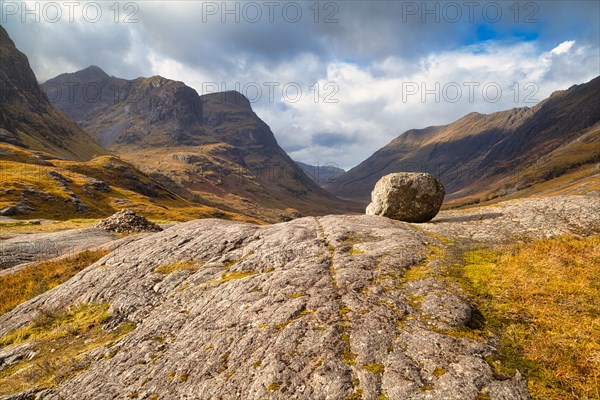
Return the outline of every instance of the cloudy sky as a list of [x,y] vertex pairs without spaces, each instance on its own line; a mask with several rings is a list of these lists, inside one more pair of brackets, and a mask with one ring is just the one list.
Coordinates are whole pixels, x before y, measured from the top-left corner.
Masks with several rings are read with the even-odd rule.
[[334,163],[348,170],[405,130],[449,123],[471,111],[487,113],[514,107],[532,106],[554,91],[600,76],[600,1],[456,1],[243,1],[124,1],[88,2],[84,1],[26,2],[0,0],[1,23],[30,61],[40,83],[59,74],[97,65],[112,75],[125,78],[158,75],[185,82],[201,94],[218,90],[239,90],[250,98],[258,115],[270,125],[280,145],[295,159],[312,164]]

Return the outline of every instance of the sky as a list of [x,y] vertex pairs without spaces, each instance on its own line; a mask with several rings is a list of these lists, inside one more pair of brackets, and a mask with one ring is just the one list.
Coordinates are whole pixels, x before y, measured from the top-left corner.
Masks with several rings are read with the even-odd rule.
[[552,93],[600,76],[600,1],[227,1],[0,1],[0,21],[19,49],[27,55],[39,82],[95,64],[114,76],[130,79],[158,75],[188,84],[200,94],[223,90],[238,90],[249,98],[258,116],[269,124],[278,142],[293,159],[314,165],[333,164],[348,170],[408,129],[447,124],[471,112],[489,113],[516,107],[532,107]]

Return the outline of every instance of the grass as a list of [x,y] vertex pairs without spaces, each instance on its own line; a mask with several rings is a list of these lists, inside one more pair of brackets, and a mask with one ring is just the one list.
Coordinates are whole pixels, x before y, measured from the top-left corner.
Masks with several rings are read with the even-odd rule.
[[384,373],[384,365],[382,364],[367,364],[363,366],[363,369],[374,374],[378,374],[380,375]]
[[[113,156],[96,157],[88,162],[69,161],[53,159],[51,165],[40,165],[38,159],[32,152],[9,145],[0,143],[0,174],[0,209],[19,203],[24,196],[32,209],[14,219],[50,219],[63,221],[75,218],[104,218],[125,207],[134,209],[138,213],[154,220],[177,221],[187,221],[200,218],[219,218],[237,220],[248,222],[262,222],[260,218],[247,217],[234,211],[224,211],[209,205],[193,203],[160,187],[148,176],[129,163]],[[0,225],[0,233],[22,233],[51,231],[63,229],[45,224],[40,224],[37,229],[28,230],[31,226],[14,227]],[[106,192],[89,189],[88,177],[105,181],[110,187],[110,191]],[[50,171],[54,171],[71,180],[66,191],[46,174]],[[71,191],[89,207],[87,212],[78,212],[68,198]],[[125,200],[130,203],[124,204],[119,200]],[[28,188],[36,190],[32,192]]]
[[464,254],[466,263],[464,275],[476,295],[486,322],[486,327],[499,335],[501,342],[497,353],[489,361],[500,373],[511,374],[518,369],[527,379],[533,399],[563,400],[568,398],[585,399],[600,399],[600,286],[600,235],[583,239],[570,236],[563,237],[541,240],[530,244],[514,245],[498,251],[478,250]]
[[63,283],[79,272],[110,252],[107,250],[101,250],[99,251],[85,251],[70,257],[59,260],[42,261],[37,263],[31,264],[11,274],[0,276],[0,315],[10,311],[18,305]]
[[106,302],[101,304],[81,304],[69,309],[62,310],[55,312],[43,312],[27,325],[10,332],[0,339],[0,349],[19,343],[30,343],[37,354],[31,360],[27,357],[0,371],[0,396],[20,392],[34,387],[42,389],[55,386],[59,383],[87,369],[91,361],[86,355],[90,350],[102,346],[110,347],[113,343],[134,329],[134,324],[127,321],[108,333],[101,327],[112,318],[108,312],[109,306]]
[[241,279],[254,275],[258,272],[254,271],[240,271],[238,272],[229,272],[223,273],[219,279],[207,281],[206,284],[210,284],[214,283],[221,284],[229,282],[229,281]]
[[156,268],[153,272],[164,274],[166,275],[180,270],[191,271],[193,272],[198,270],[202,266],[198,262],[186,261],[180,261],[175,263],[163,265]]
[[38,233],[47,233],[56,232],[68,229],[75,229],[88,227],[101,220],[99,219],[71,219],[62,221],[38,223],[35,221],[20,221],[0,223],[0,234],[15,234]]
[[351,350],[349,343],[346,343],[342,352],[342,358],[346,364],[350,366],[352,365],[356,365],[356,354],[354,354]]

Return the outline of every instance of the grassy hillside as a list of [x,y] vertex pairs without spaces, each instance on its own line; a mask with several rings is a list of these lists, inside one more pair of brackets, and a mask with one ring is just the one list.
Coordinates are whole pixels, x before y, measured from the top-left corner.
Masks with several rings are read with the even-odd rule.
[[169,191],[132,165],[113,156],[101,156],[86,162],[69,161],[58,159],[46,153],[28,150],[7,144],[0,144],[0,209],[11,207],[18,208],[13,218],[38,218],[59,220],[101,218],[109,215],[123,208],[133,209],[144,215],[155,219],[180,221],[198,218],[213,217],[254,221],[257,220],[202,204],[188,201]]

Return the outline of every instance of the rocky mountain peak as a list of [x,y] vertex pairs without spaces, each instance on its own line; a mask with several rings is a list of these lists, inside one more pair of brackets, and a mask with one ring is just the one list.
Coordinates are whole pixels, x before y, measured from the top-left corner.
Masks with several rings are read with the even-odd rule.
[[91,156],[106,153],[99,147],[74,123],[53,107],[45,93],[41,90],[36,77],[30,66],[27,56],[17,49],[5,29],[0,26],[0,128],[2,132],[0,141],[15,144],[25,148],[25,142],[32,148],[49,152],[58,156],[78,160],[89,159]]
[[0,27],[0,43],[2,46],[6,46],[15,47],[15,45],[5,29],[1,26]]
[[175,87],[182,86],[186,85],[182,82],[176,81],[168,79],[159,75],[157,75],[147,78],[141,77],[135,80],[140,82],[144,85],[149,87],[158,88],[166,85],[170,85]]
[[81,78],[88,78],[86,79],[95,78],[108,78],[109,76],[104,70],[97,66],[93,65],[90,66],[82,70],[77,73]]
[[240,92],[231,90],[233,91],[226,91],[222,92],[205,94],[201,96],[202,101],[206,103],[226,104],[238,106],[249,111],[252,111],[252,107],[250,102],[248,98]]

